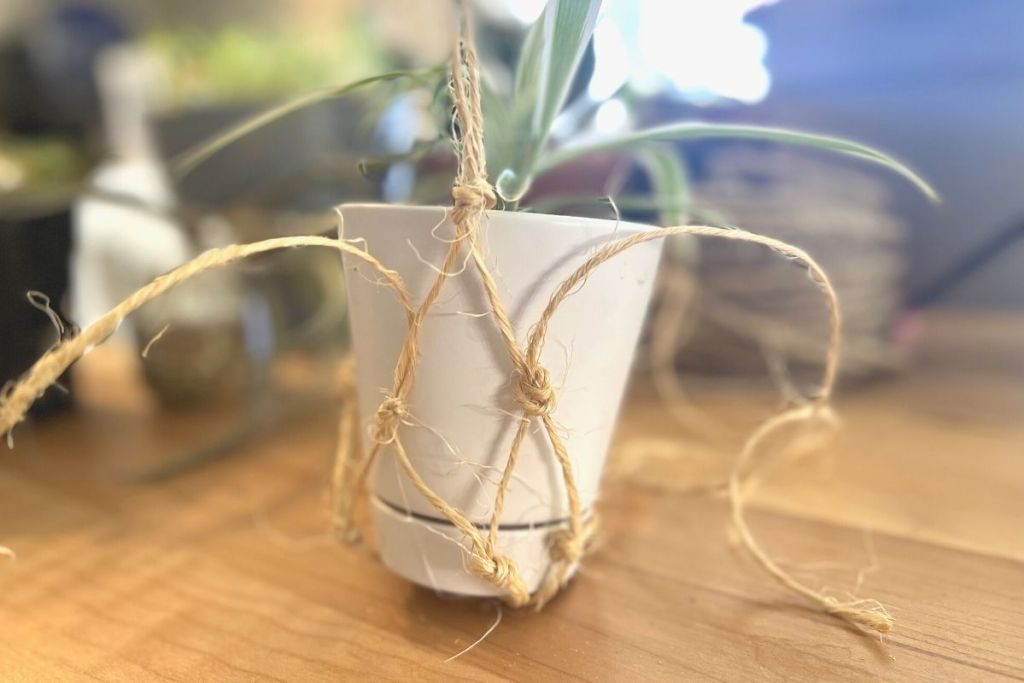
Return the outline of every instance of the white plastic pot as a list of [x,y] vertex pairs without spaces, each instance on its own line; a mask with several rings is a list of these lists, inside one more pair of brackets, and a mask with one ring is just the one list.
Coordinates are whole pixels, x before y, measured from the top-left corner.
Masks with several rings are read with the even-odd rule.
[[[497,485],[520,414],[510,392],[511,362],[494,326],[476,271],[469,264],[448,280],[422,331],[420,360],[408,407],[415,425],[401,427],[400,436],[415,467],[431,488],[485,530],[489,524]],[[606,262],[560,307],[551,322],[541,359],[559,396],[553,418],[563,429],[582,502],[588,513],[594,501],[661,252],[660,239],[634,247]],[[484,251],[521,345],[557,286],[602,245],[649,227],[607,220],[490,211],[482,226]],[[497,595],[497,588],[466,571],[461,534],[417,492],[386,445],[377,460],[371,486],[380,554],[387,567],[409,580],[440,591],[470,595]],[[514,560],[531,591],[537,588],[549,564],[547,537],[565,523],[568,513],[562,474],[543,429],[538,422],[524,443],[501,520],[499,550]],[[435,279],[454,229],[443,208],[378,205],[343,205],[341,237],[365,240],[369,252],[401,275],[417,305]],[[362,424],[367,426],[393,382],[393,370],[406,335],[406,318],[392,291],[374,270],[355,258],[344,257]]]

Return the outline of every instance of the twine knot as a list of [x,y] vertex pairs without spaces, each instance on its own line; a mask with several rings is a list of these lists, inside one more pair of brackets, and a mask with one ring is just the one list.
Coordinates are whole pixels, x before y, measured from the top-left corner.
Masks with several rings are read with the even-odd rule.
[[397,431],[402,419],[407,413],[404,403],[401,399],[389,395],[379,406],[376,412],[374,423],[372,427],[372,436],[375,442],[383,445],[394,442],[397,437]]
[[575,534],[568,530],[556,533],[551,538],[551,558],[569,565],[577,563],[589,549],[596,535],[598,526],[596,516],[593,516],[584,523],[580,532]]
[[494,190],[486,178],[478,178],[470,180],[465,180],[454,185],[452,191],[454,201],[453,220],[457,225],[461,225],[471,216],[477,215],[495,206],[497,200]]
[[510,558],[493,551],[489,551],[483,541],[479,540],[473,544],[473,550],[469,554],[469,571],[475,575],[487,580],[495,586],[506,591],[504,600],[513,607],[520,607],[530,603],[530,594],[520,577],[517,564]]
[[556,395],[550,384],[548,370],[541,366],[535,366],[523,371],[518,371],[518,380],[512,385],[512,395],[527,416],[542,416],[549,415],[555,407]]
[[474,572],[501,588],[508,588],[518,576],[518,568],[513,560],[505,556],[496,554],[492,556],[488,556],[482,553],[473,553],[472,566]]

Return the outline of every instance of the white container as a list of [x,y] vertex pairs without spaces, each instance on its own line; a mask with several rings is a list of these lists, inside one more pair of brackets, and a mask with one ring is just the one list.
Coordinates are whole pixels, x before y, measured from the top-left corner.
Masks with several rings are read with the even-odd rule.
[[[433,490],[484,529],[489,525],[497,485],[520,413],[510,394],[511,363],[496,330],[477,274],[471,263],[450,279],[423,325],[416,381],[407,406],[417,426],[401,426],[400,436],[414,466]],[[601,266],[561,305],[551,322],[541,358],[559,398],[552,417],[562,427],[584,509],[589,511],[594,501],[661,252],[661,239],[635,246]],[[483,250],[521,345],[557,286],[602,245],[650,227],[614,221],[491,210],[482,224]],[[380,552],[385,565],[409,580],[447,593],[487,596],[500,593],[491,583],[467,573],[461,535],[417,492],[386,445],[378,457],[371,484]],[[499,551],[515,560],[530,591],[537,589],[549,564],[547,539],[552,530],[563,525],[569,514],[562,474],[543,428],[536,419],[522,449],[502,517]],[[368,251],[403,278],[416,306],[434,281],[454,231],[444,208],[377,205],[342,205],[342,238],[365,240]],[[406,317],[391,290],[371,267],[348,255],[344,259],[362,425],[366,428],[393,382],[393,371],[407,332]],[[373,444],[364,437],[364,450]]]

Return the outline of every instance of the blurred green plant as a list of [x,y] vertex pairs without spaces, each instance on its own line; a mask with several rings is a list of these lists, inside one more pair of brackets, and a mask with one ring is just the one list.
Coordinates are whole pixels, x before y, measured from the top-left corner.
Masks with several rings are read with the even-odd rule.
[[66,201],[75,194],[87,171],[89,160],[77,146],[63,139],[49,137],[37,138],[19,137],[0,135],[0,209],[14,203],[21,205]]
[[[697,215],[691,205],[683,162],[671,143],[716,138],[770,141],[829,151],[879,165],[909,180],[931,200],[938,199],[932,187],[910,168],[884,152],[850,140],[787,129],[685,121],[595,139],[563,141],[559,146],[551,144],[552,132],[559,114],[565,109],[569,92],[594,30],[602,0],[549,0],[542,14],[527,32],[515,69],[515,77],[506,91],[499,90],[485,79],[482,88],[487,160],[492,182],[506,209],[550,207],[560,204],[558,198],[545,197],[537,207],[520,205],[539,176],[599,154],[616,153],[630,155],[646,170],[653,191],[649,195],[624,197],[618,204],[658,212],[663,223],[674,224]],[[248,119],[194,149],[176,161],[175,170],[183,175],[220,149],[268,123],[307,106],[382,82],[402,82],[401,92],[423,90],[430,94],[438,135],[408,154],[362,162],[365,169],[378,164],[423,158],[425,149],[446,142],[452,123],[445,67],[424,70],[390,73],[298,98]],[[561,205],[579,204],[581,197],[564,197]],[[433,182],[428,173],[423,182]]]
[[321,84],[350,80],[358,75],[381,70],[389,67],[389,59],[364,22],[352,20],[340,23],[337,29],[315,41],[291,31],[274,31],[230,27],[211,33],[172,31],[155,31],[144,37],[145,48],[164,66],[168,82],[166,107],[177,108],[218,103],[263,101],[311,90]]

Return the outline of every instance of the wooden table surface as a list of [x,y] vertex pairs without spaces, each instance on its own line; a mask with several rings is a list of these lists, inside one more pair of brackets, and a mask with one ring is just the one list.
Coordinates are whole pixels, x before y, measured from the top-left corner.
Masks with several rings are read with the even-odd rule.
[[[349,678],[671,680],[685,679],[938,680],[1024,680],[1024,321],[949,314],[930,318],[925,344],[907,374],[844,390],[838,405],[845,426],[826,452],[775,472],[753,499],[750,524],[773,556],[810,583],[881,599],[898,618],[897,630],[883,640],[855,631],[813,610],[771,581],[737,546],[728,531],[726,502],[698,485],[725,473],[740,434],[773,406],[763,393],[703,384],[693,400],[731,431],[717,444],[687,438],[640,385],[627,401],[602,503],[604,542],[568,589],[541,613],[504,610],[501,623],[480,645],[448,664],[445,660],[479,638],[497,618],[495,602],[442,598],[389,574],[367,548],[339,546],[326,535],[326,484],[334,436],[334,406],[326,401],[283,429],[273,429],[228,458],[157,484],[130,483],[125,475],[210,435],[212,417],[148,417],[134,399],[104,405],[102,397],[124,396],[114,378],[89,410],[17,430],[16,450],[0,454],[0,541],[17,551],[18,560],[0,564],[0,681],[83,680],[335,680]],[[654,447],[656,436],[674,436],[682,447],[673,455]]]

